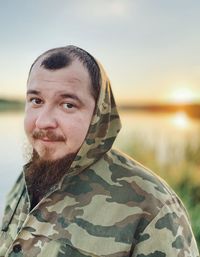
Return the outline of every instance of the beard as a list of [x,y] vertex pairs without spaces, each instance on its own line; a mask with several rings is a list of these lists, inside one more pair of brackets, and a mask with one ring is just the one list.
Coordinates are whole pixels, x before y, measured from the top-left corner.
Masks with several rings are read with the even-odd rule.
[[24,167],[25,177],[25,178],[27,186],[31,201],[31,208],[33,208],[50,189],[53,186],[59,183],[70,167],[77,153],[72,153],[65,156],[59,159],[55,160],[46,160],[41,158],[35,150],[34,149],[30,160]]

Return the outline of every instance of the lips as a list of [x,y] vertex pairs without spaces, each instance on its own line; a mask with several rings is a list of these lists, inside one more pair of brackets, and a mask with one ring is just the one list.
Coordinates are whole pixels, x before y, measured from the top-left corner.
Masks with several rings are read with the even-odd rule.
[[54,140],[50,139],[46,137],[42,138],[39,139],[46,142],[57,142]]
[[42,138],[36,139],[42,141],[44,143],[54,143],[63,142],[63,139],[62,141],[60,140],[51,139],[46,137]]

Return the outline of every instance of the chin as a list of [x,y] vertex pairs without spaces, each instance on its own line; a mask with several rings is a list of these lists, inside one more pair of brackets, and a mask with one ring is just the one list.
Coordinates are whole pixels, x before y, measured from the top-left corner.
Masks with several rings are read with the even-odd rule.
[[39,154],[39,156],[41,160],[50,161],[55,161],[60,159],[64,156],[55,155],[47,154],[43,155],[45,154]]
[[54,160],[59,159],[58,153],[56,153],[55,149],[43,146],[44,147],[39,147],[37,148],[36,146],[35,150],[41,160]]
[[45,151],[40,152],[37,152],[40,159],[46,161],[55,161],[59,160],[68,155],[69,154],[62,154],[64,153],[60,154],[52,151]]

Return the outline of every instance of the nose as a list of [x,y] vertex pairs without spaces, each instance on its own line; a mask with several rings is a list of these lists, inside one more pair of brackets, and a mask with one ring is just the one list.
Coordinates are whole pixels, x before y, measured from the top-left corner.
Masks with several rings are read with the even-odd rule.
[[37,118],[36,119],[35,124],[38,129],[53,129],[57,128],[58,125],[57,122],[55,114],[52,112],[54,111],[52,111],[47,108],[42,108],[38,114]]

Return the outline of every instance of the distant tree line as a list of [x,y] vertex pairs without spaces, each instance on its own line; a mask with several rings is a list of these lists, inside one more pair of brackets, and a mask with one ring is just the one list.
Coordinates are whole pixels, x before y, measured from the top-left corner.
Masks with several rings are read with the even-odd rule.
[[155,112],[153,113],[160,112],[165,112],[170,113],[179,112],[183,112],[187,113],[190,117],[199,118],[200,118],[200,103],[193,103],[183,104],[179,103],[159,104],[148,104],[149,103],[142,105],[143,104],[133,105],[120,105],[120,109],[126,111],[136,111]]
[[0,111],[18,111],[23,110],[24,106],[24,102],[19,100],[16,100],[0,98]]

